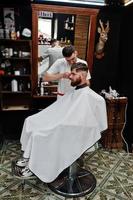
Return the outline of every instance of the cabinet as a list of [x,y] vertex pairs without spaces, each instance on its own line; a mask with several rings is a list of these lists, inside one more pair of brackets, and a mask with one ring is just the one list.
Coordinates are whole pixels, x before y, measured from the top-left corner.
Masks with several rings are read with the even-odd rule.
[[126,122],[126,113],[127,101],[127,97],[119,97],[121,98],[113,99],[106,99],[107,111],[108,125],[108,129],[103,132],[102,135],[101,142],[104,148],[108,148],[110,149],[114,148],[117,149],[121,149],[123,146],[123,132],[124,126]]
[[68,16],[64,23],[64,27],[65,39],[65,43],[69,45],[70,44],[74,44],[74,37],[75,23],[75,16],[73,15],[69,15],[69,18]]
[[31,52],[32,54],[31,45],[31,40],[25,40],[19,39],[15,40],[9,39],[0,39],[0,108],[2,111],[5,110],[18,110],[29,109],[31,101],[31,65],[32,67],[31,60],[32,62],[31,56],[32,58]]
[[74,44],[74,38],[75,22],[76,17],[75,15],[65,14],[59,14],[57,15],[58,19],[58,28],[57,32],[58,34],[57,38],[61,43],[62,47],[63,46],[71,44]]
[[64,29],[67,30],[73,31],[74,30],[74,26],[75,16],[73,15],[69,17],[67,17],[67,19],[65,21],[64,25]]

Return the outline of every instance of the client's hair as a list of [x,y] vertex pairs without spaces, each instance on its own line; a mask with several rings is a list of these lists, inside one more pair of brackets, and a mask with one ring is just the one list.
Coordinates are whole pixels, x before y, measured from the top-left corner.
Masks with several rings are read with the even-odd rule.
[[66,57],[70,57],[75,51],[75,50],[74,46],[70,45],[69,45],[65,47],[64,47],[62,51],[63,56]]
[[74,69],[77,71],[75,72],[82,71],[88,72],[88,66],[84,63],[79,62],[72,64],[71,69],[71,71]]

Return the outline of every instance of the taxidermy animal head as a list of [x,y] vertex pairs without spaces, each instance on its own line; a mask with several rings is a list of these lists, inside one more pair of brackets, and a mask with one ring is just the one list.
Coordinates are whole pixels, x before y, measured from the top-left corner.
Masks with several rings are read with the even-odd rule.
[[99,40],[97,44],[96,45],[96,50],[95,52],[96,58],[101,59],[104,55],[104,47],[106,42],[108,38],[109,26],[109,21],[106,21],[108,22],[104,25],[102,21],[100,19],[99,21],[100,27],[98,27],[98,33],[100,34],[99,36]]

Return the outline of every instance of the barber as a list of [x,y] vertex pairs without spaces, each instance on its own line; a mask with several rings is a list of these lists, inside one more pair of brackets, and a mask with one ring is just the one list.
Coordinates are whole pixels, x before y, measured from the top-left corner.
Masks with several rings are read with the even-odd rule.
[[[71,82],[69,78],[71,69],[71,65],[75,63],[79,62],[83,63],[87,65],[87,63],[86,61],[81,59],[77,57],[78,54],[74,46],[70,45],[69,46],[65,46],[62,51],[63,56],[64,58],[57,59],[55,62],[48,70],[44,75],[43,80],[47,82],[52,81],[58,81],[58,97],[63,95],[67,92],[72,89]],[[89,85],[90,85],[90,81],[91,77],[90,73],[88,70],[87,83]]]

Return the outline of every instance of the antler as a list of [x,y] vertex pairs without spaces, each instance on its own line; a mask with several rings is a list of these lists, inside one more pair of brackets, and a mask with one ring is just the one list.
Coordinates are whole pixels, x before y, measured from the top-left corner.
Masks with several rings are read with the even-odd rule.
[[104,29],[104,25],[102,21],[101,20],[100,18],[99,21],[100,27],[98,27],[98,33],[100,34],[98,43],[96,45],[96,51],[95,55],[96,53],[96,58],[101,59],[104,55],[104,47],[106,42],[108,38],[109,26],[109,22],[108,20]]
[[109,28],[109,21],[107,21],[105,30],[108,34]]
[[102,31],[104,31],[103,21],[102,23],[101,18],[99,21]]

